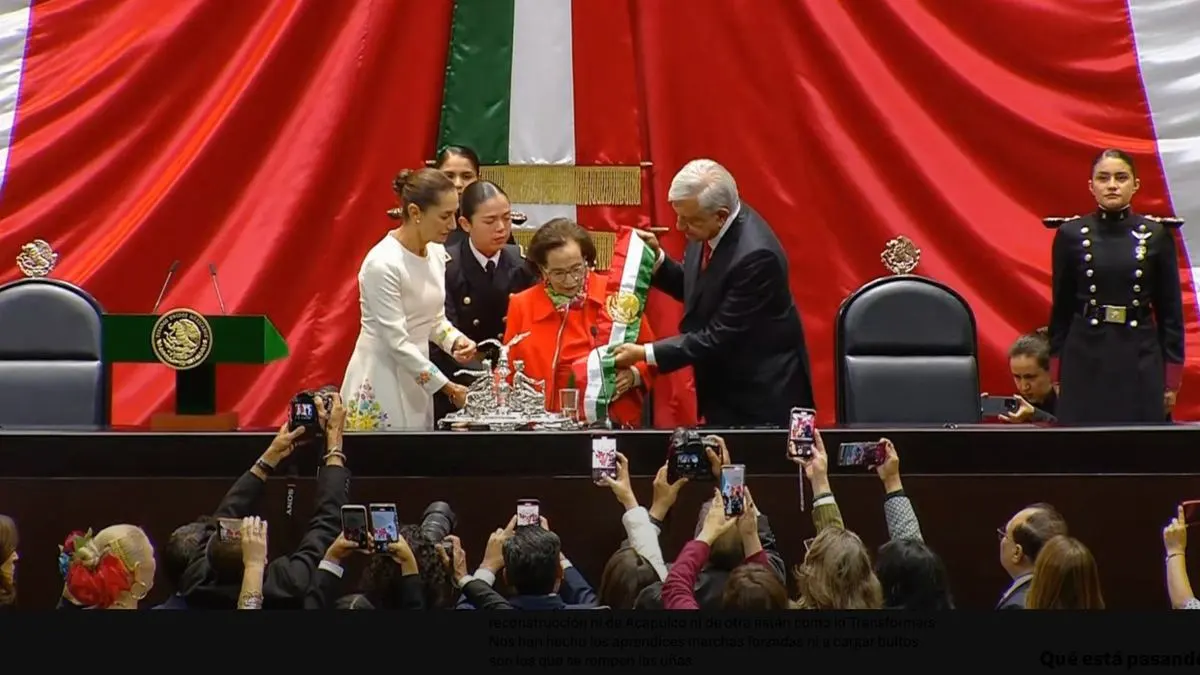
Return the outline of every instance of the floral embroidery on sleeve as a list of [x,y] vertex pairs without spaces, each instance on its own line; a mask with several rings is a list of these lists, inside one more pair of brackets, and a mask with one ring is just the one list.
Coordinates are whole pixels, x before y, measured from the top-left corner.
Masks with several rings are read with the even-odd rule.
[[365,431],[381,429],[387,426],[388,416],[377,402],[373,388],[368,380],[364,380],[360,386],[353,400],[347,404],[346,429],[352,431]]
[[424,386],[430,382],[433,378],[435,370],[434,371],[434,366],[428,366],[418,374],[416,380],[422,386]]
[[451,332],[455,330],[453,326],[446,321],[443,321],[440,326],[434,334],[433,340],[435,343],[440,345],[444,343]]

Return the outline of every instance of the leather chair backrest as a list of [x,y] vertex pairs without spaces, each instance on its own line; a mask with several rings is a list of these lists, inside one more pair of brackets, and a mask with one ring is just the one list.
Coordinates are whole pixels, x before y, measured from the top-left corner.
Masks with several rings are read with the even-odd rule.
[[881,278],[860,288],[843,303],[838,314],[835,332],[837,404],[837,419],[840,424],[935,424],[980,422],[976,324],[972,311],[963,298],[947,286],[923,277],[906,275]]
[[0,428],[103,428],[109,423],[109,376],[103,360],[102,309],[93,297],[77,287],[61,281],[45,279],[23,279],[0,287]]

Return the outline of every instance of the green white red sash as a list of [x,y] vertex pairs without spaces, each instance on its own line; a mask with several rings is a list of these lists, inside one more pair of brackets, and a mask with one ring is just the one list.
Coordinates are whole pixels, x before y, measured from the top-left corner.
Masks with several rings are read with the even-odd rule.
[[616,397],[616,366],[611,354],[613,346],[638,342],[656,254],[632,229],[626,228],[618,237],[607,278],[605,304],[598,321],[600,345],[591,351],[586,358],[573,364],[576,384],[582,391],[581,416],[587,423],[608,420],[610,406]]

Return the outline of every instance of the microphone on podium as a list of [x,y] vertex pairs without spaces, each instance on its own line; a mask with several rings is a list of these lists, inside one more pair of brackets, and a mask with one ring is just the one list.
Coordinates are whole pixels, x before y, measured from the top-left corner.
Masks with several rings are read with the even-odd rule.
[[180,260],[175,259],[170,266],[163,284],[161,288],[160,293],[152,309],[152,314],[157,314],[158,309],[164,297],[169,284],[174,274],[180,265]]
[[208,266],[213,285],[219,304],[221,311],[223,315],[227,313],[219,288],[219,285],[217,279],[217,272],[215,264],[210,262]]

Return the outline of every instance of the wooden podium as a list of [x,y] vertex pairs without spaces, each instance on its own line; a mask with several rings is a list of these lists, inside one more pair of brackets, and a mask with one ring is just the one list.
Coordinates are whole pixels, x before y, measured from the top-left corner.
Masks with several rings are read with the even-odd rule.
[[[217,367],[222,364],[266,364],[289,355],[286,342],[267,317],[260,315],[218,315],[202,317],[206,328],[210,328],[208,354],[198,363],[185,368],[175,367],[176,376],[174,412],[153,415],[150,427],[157,431],[232,431],[238,428],[237,412],[218,412],[216,398]],[[105,363],[164,363],[155,350],[155,330],[161,316],[152,314],[107,314],[103,316],[104,336],[103,354]],[[185,310],[173,310],[165,314]]]

